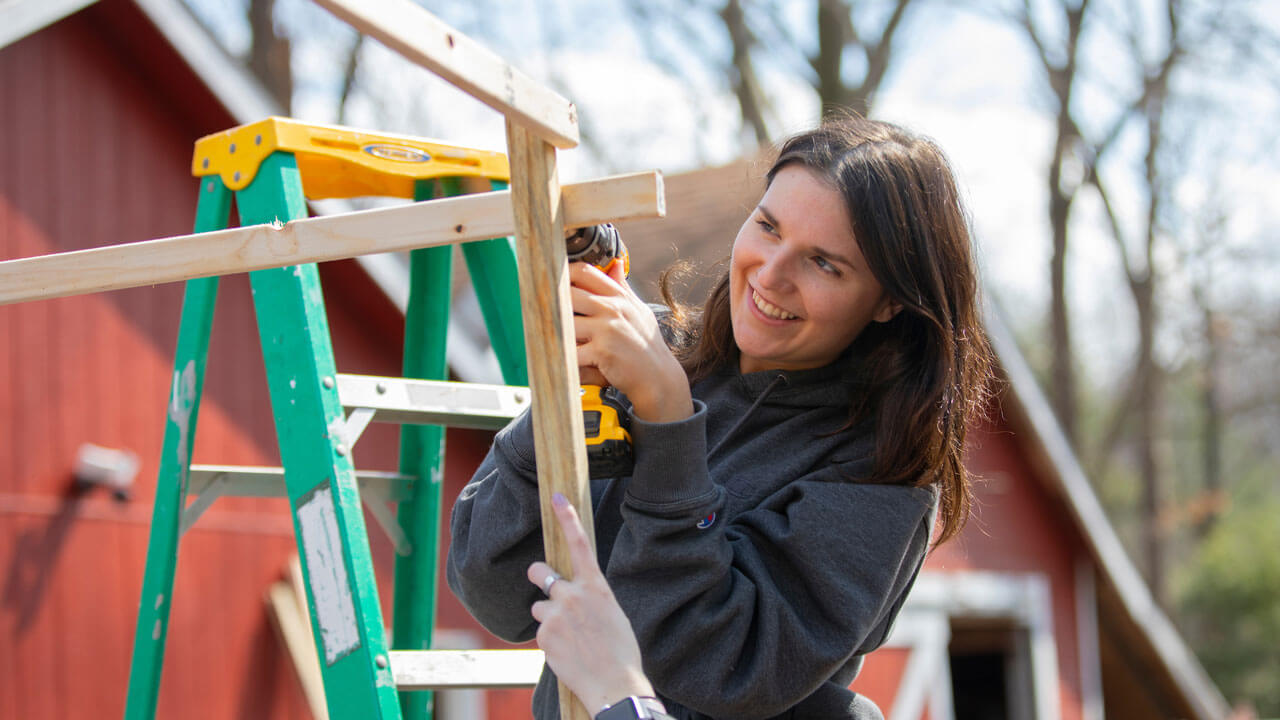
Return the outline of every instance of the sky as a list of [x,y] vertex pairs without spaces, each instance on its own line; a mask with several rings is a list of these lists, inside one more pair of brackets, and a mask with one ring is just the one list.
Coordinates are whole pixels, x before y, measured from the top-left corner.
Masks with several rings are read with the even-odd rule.
[[[913,16],[898,43],[899,57],[877,100],[875,115],[931,137],[949,154],[971,216],[988,293],[1019,330],[1042,324],[1048,301],[1049,233],[1046,218],[1045,170],[1053,137],[1052,112],[1029,44],[1003,21],[935,1]],[[446,22],[473,36],[538,80],[554,85],[578,105],[583,124],[605,151],[603,161],[584,149],[560,152],[560,175],[567,182],[618,172],[657,169],[669,174],[730,162],[753,145],[741,130],[736,103],[722,79],[708,74],[692,53],[722,50],[722,31],[713,24],[700,29],[697,48],[670,29],[653,34],[666,62],[658,64],[613,3],[582,0],[474,0],[470,2],[423,3]],[[1198,138],[1187,154],[1229,153],[1237,159],[1216,166],[1212,176],[1192,175],[1177,192],[1193,203],[1226,196],[1233,206],[1231,235],[1246,246],[1280,224],[1267,194],[1280,178],[1271,127],[1280,115],[1275,94],[1225,80],[1190,90],[1210,98],[1228,95],[1230,111],[1208,126],[1223,138]],[[361,61],[367,90],[348,106],[348,125],[433,137],[464,146],[503,150],[505,142],[502,117],[376,43],[367,43]],[[1071,246],[1069,289],[1083,367],[1101,381],[1118,381],[1133,350],[1133,315],[1114,242],[1109,238],[1099,204],[1086,194],[1077,204]],[[335,122],[337,78],[354,33],[308,0],[278,0],[278,20],[289,28],[295,51],[295,117],[318,122]],[[804,59],[797,54],[760,69],[775,112],[770,127],[779,137],[808,127],[817,115],[816,95],[793,73]],[[242,2],[191,1],[196,11],[232,52],[243,52],[249,43]],[[1124,177],[1135,169],[1117,162],[1112,171],[1123,222],[1137,227],[1145,208],[1139,196],[1125,192]],[[1084,98],[1102,124],[1113,109],[1101,92]],[[785,5],[800,29],[812,3],[795,1]],[[1141,149],[1122,137],[1125,155],[1139,158]],[[1268,13],[1280,28],[1280,2]],[[1090,69],[1105,80],[1106,67]],[[549,41],[577,35],[570,43]],[[572,16],[579,26],[562,26]]]

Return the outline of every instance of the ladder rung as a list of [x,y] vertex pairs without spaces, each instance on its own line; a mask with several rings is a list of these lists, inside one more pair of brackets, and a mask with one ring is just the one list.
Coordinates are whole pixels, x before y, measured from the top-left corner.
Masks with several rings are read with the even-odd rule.
[[337,374],[339,396],[345,408],[369,408],[375,410],[374,421],[391,423],[432,424],[454,427],[485,429],[500,429],[529,405],[529,390],[524,387],[407,379],[403,378]]
[[[220,495],[247,497],[287,497],[283,468],[276,467],[238,466],[222,465],[191,465],[188,494],[200,495],[216,480],[220,483]],[[362,490],[368,490],[389,500],[398,500],[408,498],[414,477],[393,472],[371,471],[356,471],[356,478]]]
[[473,689],[532,687],[537,684],[546,659],[542,650],[462,650],[394,651],[390,653],[390,664],[398,690]]

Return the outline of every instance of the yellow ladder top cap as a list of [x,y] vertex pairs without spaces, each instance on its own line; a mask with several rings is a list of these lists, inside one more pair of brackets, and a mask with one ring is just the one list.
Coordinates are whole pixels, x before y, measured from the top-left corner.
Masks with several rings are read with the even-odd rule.
[[269,118],[203,137],[196,142],[191,171],[195,177],[220,176],[225,186],[232,190],[242,190],[252,182],[262,161],[275,151],[286,151],[295,154],[306,197],[313,199],[373,196],[413,198],[415,181],[443,177],[472,177],[509,181],[509,166],[506,156],[499,152],[457,147],[434,140],[401,135],[368,132],[340,126],[306,123],[283,117]]

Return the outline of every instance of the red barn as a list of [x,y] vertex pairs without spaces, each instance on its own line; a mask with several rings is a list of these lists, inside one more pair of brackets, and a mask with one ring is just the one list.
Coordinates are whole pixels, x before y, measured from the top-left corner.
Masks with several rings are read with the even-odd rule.
[[[933,554],[887,648],[873,655],[855,686],[877,700],[891,719],[990,717],[1056,719],[1224,717],[1226,704],[1139,580],[998,317],[990,327],[1009,386],[974,439],[970,464],[982,477],[977,514],[961,538]],[[0,718],[58,718],[122,712],[182,290],[175,284],[0,307]],[[196,196],[188,165],[195,138],[278,112],[261,88],[204,33],[177,0],[19,0],[0,9],[0,260],[190,232]],[[286,504],[278,500],[222,499],[182,540],[158,716],[233,718],[310,716],[289,655],[273,632],[263,596],[296,551]],[[259,465],[278,463],[247,277],[222,280],[194,461]],[[672,257],[670,244],[684,257],[722,253],[759,189],[746,164],[668,178],[668,221],[625,226],[641,284]],[[321,266],[338,365],[342,372],[398,375],[402,337],[398,264],[364,258]],[[141,463],[126,501],[99,490],[77,491],[73,477],[77,454],[85,443],[130,451]],[[489,443],[485,433],[450,431],[446,497],[455,496]],[[526,715],[528,691],[456,697],[448,716],[506,718]],[[446,591],[438,609],[443,643],[501,645],[479,629]],[[374,426],[358,448],[362,469],[394,469],[395,429]],[[483,366],[482,350],[461,331],[451,338],[452,367],[467,380]],[[390,617],[390,544],[373,532],[385,617]]]

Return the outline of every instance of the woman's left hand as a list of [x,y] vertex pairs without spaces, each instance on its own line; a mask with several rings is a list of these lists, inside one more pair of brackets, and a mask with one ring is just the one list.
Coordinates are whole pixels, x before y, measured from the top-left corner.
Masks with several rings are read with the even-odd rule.
[[603,706],[629,696],[653,696],[653,688],[643,672],[638,644],[630,624],[604,578],[577,513],[562,494],[556,493],[551,504],[570,551],[573,579],[562,578],[545,562],[535,562],[527,570],[527,579],[548,593],[549,599],[535,602],[531,609],[533,617],[541,623],[536,636],[538,645],[546,653],[546,663],[594,715]]
[[608,275],[589,263],[570,263],[569,275],[579,364],[583,382],[600,382],[595,373],[627,395],[637,417],[650,422],[670,422],[690,417],[693,409],[687,378],[678,362],[665,343],[653,311],[634,292],[626,282],[618,262]]

